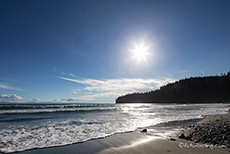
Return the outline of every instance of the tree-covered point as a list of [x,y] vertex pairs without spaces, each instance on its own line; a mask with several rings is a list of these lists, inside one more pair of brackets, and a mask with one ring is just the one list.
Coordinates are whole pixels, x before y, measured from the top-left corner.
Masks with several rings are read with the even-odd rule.
[[170,83],[166,85],[161,87],[157,90],[144,93],[138,93],[128,94],[124,96],[121,96],[116,99],[116,103],[230,103],[230,71],[226,74],[221,74],[221,76],[196,77],[193,77],[184,79],[177,81],[174,83]]

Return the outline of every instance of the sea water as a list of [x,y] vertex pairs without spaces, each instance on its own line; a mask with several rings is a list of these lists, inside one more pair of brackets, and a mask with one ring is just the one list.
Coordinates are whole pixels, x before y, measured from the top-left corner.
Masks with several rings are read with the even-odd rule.
[[82,142],[93,139],[104,137],[123,132],[133,131],[139,128],[155,125],[166,122],[201,118],[206,115],[223,114],[227,112],[229,107],[229,104],[12,104],[8,105],[0,105],[0,152],[4,152],[6,153],[26,150],[36,148],[41,148],[59,146]]

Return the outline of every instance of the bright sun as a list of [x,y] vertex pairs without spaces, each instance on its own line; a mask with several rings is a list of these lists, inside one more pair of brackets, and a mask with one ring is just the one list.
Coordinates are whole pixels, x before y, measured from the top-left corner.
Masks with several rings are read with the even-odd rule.
[[134,54],[133,57],[134,58],[138,60],[138,62],[143,61],[147,62],[146,61],[146,59],[149,54],[148,49],[150,48],[143,43],[139,44],[136,44],[135,42],[135,46],[133,50],[131,50],[133,53]]

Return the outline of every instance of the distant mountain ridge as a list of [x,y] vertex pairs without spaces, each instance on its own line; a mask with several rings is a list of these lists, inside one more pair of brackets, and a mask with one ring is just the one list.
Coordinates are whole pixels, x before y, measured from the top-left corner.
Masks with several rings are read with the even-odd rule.
[[230,71],[226,74],[219,76],[197,77],[192,77],[187,79],[183,79],[175,82],[176,83],[170,83],[164,86],[160,87],[160,89],[153,91],[142,93],[138,93],[128,94],[124,96],[121,96],[116,99],[116,103],[230,103]]

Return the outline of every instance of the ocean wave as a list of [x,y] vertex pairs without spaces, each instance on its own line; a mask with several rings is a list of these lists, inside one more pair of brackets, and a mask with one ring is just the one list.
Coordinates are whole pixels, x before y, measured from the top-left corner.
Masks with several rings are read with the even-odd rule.
[[14,105],[0,105],[0,110],[6,110],[23,109],[45,109],[62,108],[78,108],[95,107],[112,107],[115,105],[113,104],[51,104],[53,105],[49,104],[16,104]]
[[[119,133],[136,130],[138,128],[145,128],[149,126],[161,127],[163,126],[168,127],[172,127],[180,125],[180,123],[186,123],[188,124],[192,121],[188,119],[198,120],[205,115],[218,114],[226,113],[228,109],[225,105],[218,104],[206,105],[183,105],[178,106],[174,105],[146,104],[137,106],[138,105],[130,105],[120,104],[122,105],[100,106],[97,105],[93,106],[69,108],[62,107],[58,108],[49,108],[23,109],[0,110],[0,116],[1,120],[10,120],[5,122],[4,124],[0,125],[0,152],[8,153],[27,150],[29,149],[50,147],[66,145],[108,136]],[[17,122],[11,122],[10,119],[20,120]],[[58,112],[71,112],[66,114],[61,114]],[[167,108],[175,108],[175,110],[171,110]],[[25,121],[28,120],[33,120],[34,117],[34,121]],[[45,118],[40,121],[39,118]],[[76,113],[80,111],[80,114]],[[176,109],[180,108],[180,110]],[[49,114],[54,113],[56,114]]]
[[11,122],[20,121],[24,121],[37,120],[41,120],[45,118],[13,118],[15,119],[10,119],[0,120],[0,122]]
[[42,109],[29,109],[13,110],[0,110],[0,114],[25,114],[29,113],[27,114],[36,113],[44,113],[61,112],[82,112],[103,111],[108,111],[117,110],[117,108],[116,107],[112,107],[100,108],[98,107],[94,108],[90,107],[92,108],[62,108],[46,109],[48,108]]

